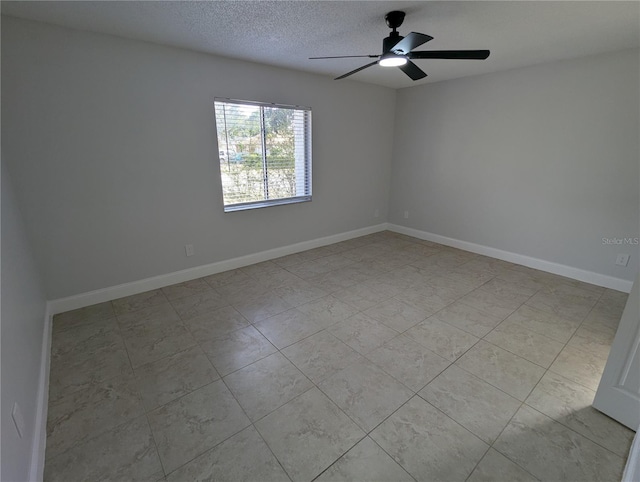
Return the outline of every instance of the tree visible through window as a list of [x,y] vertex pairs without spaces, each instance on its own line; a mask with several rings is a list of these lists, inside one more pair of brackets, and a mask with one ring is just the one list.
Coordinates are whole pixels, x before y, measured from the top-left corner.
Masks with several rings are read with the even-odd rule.
[[229,211],[311,200],[311,111],[305,108],[241,101],[215,99],[215,112],[221,177],[225,211]]

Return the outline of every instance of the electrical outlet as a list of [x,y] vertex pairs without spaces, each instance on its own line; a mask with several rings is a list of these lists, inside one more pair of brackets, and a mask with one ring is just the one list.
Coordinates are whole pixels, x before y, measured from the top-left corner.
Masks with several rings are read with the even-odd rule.
[[407,219],[409,218],[409,211],[404,211],[404,218]]
[[626,267],[628,264],[630,256],[627,254],[618,254],[616,260],[616,265],[622,266]]
[[192,244],[188,244],[186,245],[185,246],[185,252],[187,257],[192,256],[196,253],[194,251],[194,247]]
[[374,217],[377,218],[379,217],[379,209],[375,209],[374,213]]
[[24,421],[19,405],[14,401],[12,412],[12,418],[17,432],[19,437],[22,438],[24,431]]

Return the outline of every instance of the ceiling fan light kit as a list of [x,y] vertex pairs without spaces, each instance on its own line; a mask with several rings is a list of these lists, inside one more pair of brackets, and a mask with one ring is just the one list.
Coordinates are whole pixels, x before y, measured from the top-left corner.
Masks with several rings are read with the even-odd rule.
[[388,37],[383,39],[383,51],[381,55],[355,55],[320,57],[311,57],[310,59],[351,58],[360,57],[378,59],[338,77],[334,80],[339,80],[352,75],[376,64],[383,67],[398,67],[414,81],[424,78],[428,75],[414,63],[411,59],[469,59],[484,60],[490,55],[490,50],[464,50],[442,51],[414,51],[412,50],[433,39],[431,36],[415,32],[411,32],[405,37],[400,36],[396,29],[403,23],[405,13],[401,11],[391,11],[385,15],[385,21],[392,30]]
[[388,52],[382,55],[381,54],[378,64],[383,67],[391,67],[405,65],[408,61],[407,57],[403,55],[398,55],[392,52]]

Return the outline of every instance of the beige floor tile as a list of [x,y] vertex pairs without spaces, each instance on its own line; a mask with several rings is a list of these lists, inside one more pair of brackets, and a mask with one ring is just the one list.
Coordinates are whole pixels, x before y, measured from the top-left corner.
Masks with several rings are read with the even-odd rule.
[[283,256],[272,260],[272,262],[281,267],[286,269],[287,268],[294,265],[303,263],[307,259],[299,253],[294,253],[289,255]]
[[553,314],[530,307],[525,304],[520,307],[507,318],[506,321],[518,324],[523,327],[534,332],[538,333],[563,343],[567,342],[580,325],[580,321],[566,319]]
[[542,335],[529,330],[516,323],[505,321],[484,337],[485,340],[521,357],[545,368],[549,367],[556,357],[564,347],[564,344]]
[[592,325],[583,325],[575,333],[567,345],[593,354],[606,359],[608,357],[615,333],[592,327]]
[[439,276],[428,279],[426,282],[426,286],[434,288],[437,295],[448,304],[453,302],[476,289],[480,284],[474,280],[467,281],[459,280],[453,280],[445,276]]
[[253,278],[257,278],[261,275],[280,271],[281,269],[277,264],[270,260],[249,265],[240,268],[241,271]]
[[427,269],[424,269],[412,264],[386,272],[381,278],[389,281],[402,288],[402,292],[414,290],[424,286],[428,280],[438,276],[444,271],[444,268],[432,271]]
[[604,447],[626,459],[634,436],[634,432],[603,414],[591,406],[596,392],[551,372],[547,372],[526,401],[528,405]]
[[390,299],[377,303],[365,311],[364,313],[391,328],[399,332],[403,332],[424,320],[428,314],[401,301],[394,299]]
[[597,390],[607,358],[577,349],[571,346],[566,346],[554,362],[550,368],[551,371],[593,390]]
[[110,301],[94,305],[77,309],[63,313],[57,314],[53,317],[53,331],[54,333],[68,329],[76,326],[99,321],[115,317],[115,312]]
[[129,330],[123,331],[124,340],[131,363],[134,369],[142,365],[153,362],[172,355],[196,345],[196,340],[186,328],[181,324],[173,324],[165,328],[159,329],[155,328],[143,331],[145,327],[141,327],[137,330]]
[[328,263],[331,267],[331,268],[335,270],[353,265],[355,261],[344,254],[348,252],[345,251],[339,254],[332,253],[322,258],[322,260]]
[[[46,471],[46,480],[227,480],[396,480],[440,480],[533,480],[529,473],[543,480],[619,479],[620,469],[633,433],[590,407],[591,401],[628,295],[430,242],[385,231],[54,316],[53,322]],[[350,418],[312,382],[321,385],[354,419]],[[509,426],[503,427],[518,405],[522,407]],[[566,344],[542,379],[542,374],[562,345]],[[368,438],[358,424],[372,431]]]
[[142,397],[146,409],[150,411],[173,400],[189,393],[220,378],[207,358],[198,345],[186,350],[152,363],[140,366],[135,371],[137,385]]
[[342,253],[343,256],[352,260],[356,261],[360,261],[372,258],[383,256],[390,251],[390,247],[386,246],[382,244],[377,244],[373,243],[368,245],[356,248]]
[[255,323],[270,317],[284,312],[292,308],[292,306],[274,293],[273,291],[269,291],[251,298],[247,298],[232,303],[235,308],[248,320],[252,323]]
[[395,379],[368,360],[362,360],[350,366],[323,380],[318,386],[323,392],[366,432],[370,431],[409,399],[414,393]]
[[621,312],[624,308],[628,299],[629,294],[624,292],[611,289],[605,289],[602,295],[598,301],[602,303],[614,305],[618,307]]
[[216,289],[223,286],[236,283],[240,281],[247,280],[251,277],[239,269],[235,269],[227,271],[208,276],[203,279],[212,287]]
[[491,448],[476,467],[471,475],[466,482],[535,482],[538,480],[516,464],[508,459],[503,455]]
[[404,266],[419,259],[422,256],[409,252],[405,252],[393,251],[384,256],[369,259],[367,262],[373,267],[383,272],[385,272]]
[[381,482],[414,482],[413,478],[374,442],[368,437],[367,436],[317,478],[315,482],[347,482],[358,481]]
[[98,383],[70,394],[62,396],[56,401],[49,404],[47,424],[47,439],[46,454],[48,458],[53,457],[76,445],[80,445],[97,436],[143,414],[144,410],[140,396],[133,376],[125,376]]
[[523,404],[493,447],[540,480],[603,481],[619,481],[624,467],[624,460],[582,436]]
[[227,306],[210,312],[184,321],[183,324],[199,342],[211,340],[228,334],[248,326],[249,322],[236,310],[232,306]]
[[79,445],[72,448],[54,458],[47,458],[44,471],[44,481],[55,482],[111,480],[123,480],[156,481],[161,479],[164,475],[148,423],[144,415],[136,418]]
[[292,399],[310,389],[313,385],[311,381],[280,353],[275,353],[225,377],[224,381],[252,421],[258,420]]
[[442,298],[440,290],[432,287],[427,287],[426,285],[422,287],[414,287],[406,289],[394,298],[407,304],[429,316],[444,308],[455,300],[455,298],[449,297]]
[[491,315],[504,319],[521,306],[530,297],[518,293],[505,291],[498,293],[485,290],[481,287],[462,297],[459,301],[463,303],[481,310]]
[[439,252],[411,264],[426,270],[439,271],[453,269],[467,262],[477,255],[457,250],[440,250]]
[[287,268],[288,271],[303,279],[308,280],[314,277],[328,272],[333,270],[332,266],[321,258],[309,260],[302,263],[293,265]]
[[499,295],[507,293],[516,293],[525,297],[532,297],[540,288],[521,283],[505,280],[497,277],[482,285],[483,290]]
[[186,319],[195,317],[216,310],[229,304],[222,296],[212,289],[212,290],[185,297],[172,300],[171,303],[182,319]]
[[489,444],[493,443],[503,429],[520,406],[521,402],[453,364],[419,392],[420,396]]
[[408,254],[413,255],[418,258],[431,256],[439,253],[441,251],[437,245],[429,245],[418,243],[411,243],[400,248],[400,251]]
[[151,428],[165,472],[169,473],[251,424],[249,420],[222,381],[218,380],[187,395],[148,413],[148,417]]
[[353,270],[348,267],[341,269],[330,271],[308,278],[308,282],[322,290],[330,294],[345,290],[352,286],[357,284],[367,279],[367,276],[354,277]]
[[329,327],[328,331],[358,352],[364,355],[396,336],[398,332],[362,313],[359,313],[341,322],[335,324]]
[[546,284],[548,288],[566,287],[573,288],[578,288],[576,289],[581,290],[590,291],[593,295],[596,300],[605,290],[605,288],[581,281],[558,275],[549,274],[549,279]]
[[333,294],[334,297],[352,306],[358,310],[366,310],[391,297],[390,295],[386,296],[382,296],[372,290],[363,282],[349,287],[343,290],[338,291]]
[[284,286],[274,289],[273,292],[289,304],[294,307],[313,301],[328,295],[328,293],[320,288],[304,280],[301,280],[295,284]]
[[111,302],[116,315],[124,314],[136,311],[140,309],[159,304],[165,303],[167,300],[162,291],[158,289],[118,299]]
[[402,292],[402,289],[395,284],[388,281],[382,277],[375,277],[366,280],[360,283],[360,285],[365,287],[371,291],[379,296],[379,300],[386,300]]
[[378,348],[367,354],[367,358],[416,393],[445,369],[451,362],[437,355],[405,335],[399,335]]
[[544,283],[546,273],[522,266],[517,266],[517,265],[500,272],[496,277],[496,279],[506,281],[513,285],[516,290],[524,289],[523,293],[528,291],[536,292],[546,286],[545,281]]
[[545,372],[543,368],[494,345],[481,340],[456,362],[457,365],[510,395],[522,401],[526,398]]
[[139,330],[146,331],[153,327],[162,326],[166,326],[172,324],[180,324],[180,317],[172,306],[167,302],[144,308],[134,312],[117,316],[118,325],[123,332],[126,330]]
[[119,326],[115,317],[81,324],[74,326],[62,331],[54,332],[52,337],[51,346],[51,357],[62,357],[71,355],[84,345],[93,346],[99,346],[105,343],[105,339],[119,334]]
[[295,308],[285,312],[268,318],[258,322],[254,326],[272,343],[278,348],[282,349],[322,330],[326,324],[322,321],[317,319],[315,315],[311,315],[301,312],[299,309]]
[[248,298],[253,298],[270,290],[267,287],[258,281],[244,274],[245,277],[238,276],[234,276],[232,280],[225,284],[219,285],[214,289],[231,304],[241,301]]
[[133,373],[124,343],[116,324],[115,319],[110,319],[108,325],[104,322],[95,322],[84,325],[78,325],[65,331],[53,333],[50,363],[49,402],[53,402],[62,396],[67,395],[96,383]]
[[315,478],[365,436],[364,432],[318,389],[313,388],[276,410],[259,421],[255,425],[262,436],[293,481],[308,481]]
[[529,299],[526,304],[531,307],[565,318],[576,321],[583,321],[595,304],[599,295],[587,291],[561,284],[553,288],[545,288]]
[[484,336],[499,324],[503,318],[496,316],[460,302],[455,302],[433,315],[432,319],[447,323],[478,337]]
[[462,268],[470,270],[474,270],[493,274],[494,276],[500,274],[501,272],[514,266],[513,264],[505,261],[480,255],[478,255],[471,260],[463,264]]
[[440,321],[433,317],[431,317],[406,331],[406,335],[427,348],[444,358],[450,361],[454,361],[473,346],[479,339],[473,335]]
[[266,290],[273,290],[297,285],[304,281],[285,269],[277,268],[277,270],[261,272],[252,275],[252,278],[259,282]]
[[299,369],[316,384],[325,378],[362,359],[361,355],[343,342],[325,330],[324,330],[309,337],[282,350],[283,354]]
[[390,455],[417,480],[430,480],[463,481],[470,475],[478,461],[482,458],[489,446],[441,412],[416,395],[407,403],[386,420],[370,434],[371,438]]
[[167,476],[167,482],[183,482],[189,480],[231,482],[237,481],[290,482],[289,478],[254,427],[249,427],[189,462]]
[[[331,246],[323,246],[303,251],[298,254],[306,260],[310,260],[317,259],[334,254],[334,250],[332,250]],[[352,249],[356,247],[367,243],[356,243],[356,240],[351,240],[356,244],[352,244],[348,249]],[[341,251],[347,250],[346,248]]]
[[618,313],[614,311],[610,311],[607,309],[599,308],[599,303],[597,303],[585,319],[581,326],[590,329],[604,332],[611,337],[614,337],[617,330],[622,313]]
[[324,328],[338,322],[344,320],[357,313],[358,309],[340,300],[334,296],[330,295],[299,306],[298,309],[305,314],[313,316],[317,320],[322,322]]
[[176,284],[162,288],[162,291],[167,299],[170,300],[191,296],[201,293],[212,291],[212,288],[204,279],[200,278]]
[[201,344],[203,350],[220,375],[224,376],[232,372],[250,364],[277,351],[275,347],[257,330],[252,325],[229,334]]
[[455,282],[459,282],[468,285],[473,289],[477,288],[480,286],[493,279],[495,275],[489,272],[470,269],[468,269],[464,265],[445,271],[441,275]]

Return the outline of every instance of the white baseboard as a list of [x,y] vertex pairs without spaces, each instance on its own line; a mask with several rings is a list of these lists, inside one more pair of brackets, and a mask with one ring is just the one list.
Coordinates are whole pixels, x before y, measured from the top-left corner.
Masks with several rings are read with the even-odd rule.
[[51,315],[139,293],[253,264],[350,239],[385,230],[389,230],[403,234],[503,260],[593,284],[625,292],[630,292],[632,285],[630,281],[572,267],[494,248],[389,223],[383,223],[376,225],[315,239],[209,264],[118,285],[49,301],[48,305]]
[[395,232],[449,246],[518,264],[532,268],[608,288],[629,293],[633,285],[632,281],[617,278],[561,264],[502,250],[439,235],[411,228],[389,223],[387,229]]
[[52,313],[48,302],[45,311],[43,337],[41,349],[41,359],[37,399],[37,409],[35,426],[32,445],[31,460],[29,474],[29,480],[33,482],[43,480],[45,459],[46,439],[46,427],[48,411],[48,398],[50,367],[51,339],[52,339]]
[[622,479],[622,482],[637,482],[640,478],[640,428],[639,426],[633,441],[626,464]]
[[272,249],[244,256],[161,275],[75,295],[70,297],[62,298],[49,301],[48,305],[52,315],[83,307],[132,295],[182,282],[191,280],[269,260],[307,250],[386,230],[387,222],[376,225],[337,234]]

